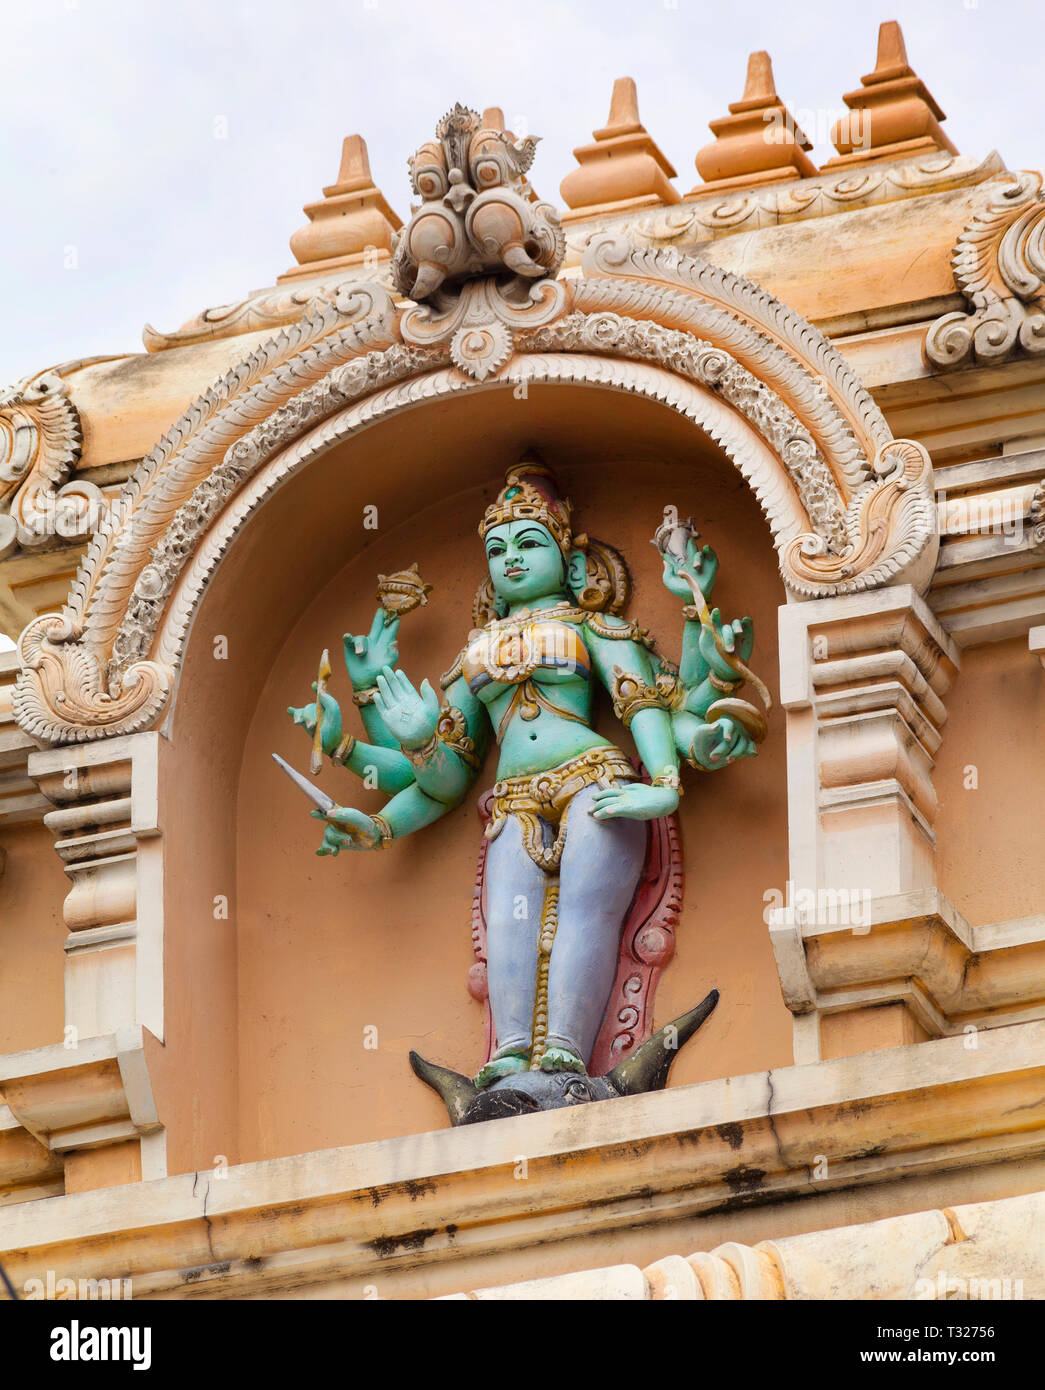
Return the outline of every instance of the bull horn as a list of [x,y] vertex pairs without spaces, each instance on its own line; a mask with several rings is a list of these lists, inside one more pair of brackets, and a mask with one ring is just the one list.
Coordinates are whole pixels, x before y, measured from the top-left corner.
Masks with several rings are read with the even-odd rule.
[[453,1127],[461,1124],[469,1106],[474,1100],[477,1092],[471,1078],[445,1067],[427,1061],[415,1051],[409,1053],[410,1064],[416,1076],[438,1094],[445,1104]]
[[672,1063],[678,1052],[712,1013],[719,1001],[719,993],[714,988],[696,1007],[658,1030],[629,1057],[618,1064],[607,1074],[606,1079],[621,1096],[645,1093],[665,1086]]

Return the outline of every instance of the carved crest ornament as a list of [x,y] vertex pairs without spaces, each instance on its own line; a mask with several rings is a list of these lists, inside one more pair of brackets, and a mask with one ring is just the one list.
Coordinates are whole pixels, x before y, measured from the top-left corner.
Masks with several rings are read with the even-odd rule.
[[951,260],[955,282],[970,304],[967,310],[945,314],[930,327],[925,340],[926,355],[935,366],[948,368],[1005,361],[1021,354],[1037,356],[1045,352],[1045,204],[1040,173],[1024,172],[1011,177],[1011,181],[988,184],[986,203],[960,234]]
[[17,545],[36,548],[56,536],[66,539],[83,537],[96,527],[106,505],[98,487],[83,479],[69,480],[81,454],[82,431],[79,413],[69,397],[69,389],[58,369],[36,374],[0,392],[0,556]]
[[[155,446],[97,522],[64,609],[32,621],[19,640],[22,668],[14,698],[17,721],[39,744],[59,745],[130,733],[157,725],[168,707],[191,621],[213,572],[245,521],[286,478],[338,442],[409,406],[481,389],[570,382],[645,396],[679,413],[717,442],[752,487],[770,524],[785,585],[795,599],[829,597],[898,582],[927,586],[937,547],[930,460],[921,444],[893,438],[882,414],[843,357],[803,318],[755,284],[675,249],[644,249],[610,233],[591,238],[577,278],[558,277],[565,244],[554,207],[535,199],[526,178],[535,142],[515,142],[458,105],[410,161],[411,177],[421,202],[399,237],[392,270],[405,302],[373,283],[340,284],[336,293],[310,301],[311,311],[261,344],[194,401]],[[0,480],[35,469],[56,488],[73,465],[78,438],[58,383],[50,399],[30,382],[17,399],[0,400]]]

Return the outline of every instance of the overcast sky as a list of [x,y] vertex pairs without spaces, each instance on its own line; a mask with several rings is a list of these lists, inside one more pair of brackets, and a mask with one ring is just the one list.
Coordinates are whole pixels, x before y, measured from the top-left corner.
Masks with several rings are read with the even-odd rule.
[[143,323],[168,331],[199,311],[268,284],[293,262],[287,239],[302,222],[300,207],[336,178],[342,136],[359,131],[368,140],[375,180],[401,215],[408,215],[407,157],[452,102],[503,106],[511,126],[544,136],[532,177],[539,192],[554,199],[572,153],[605,120],[613,78],[627,73],[637,80],[642,119],[676,166],[683,193],[696,182],[693,155],[708,140],[707,123],[741,95],[748,50],[766,47],[774,60],[777,87],[815,143],[814,161],[829,158],[828,130],[846,92],[873,66],[879,21],[898,17],[904,28],[910,60],[950,117],[946,127],[960,151],[981,156],[996,147],[1012,168],[1041,167],[1045,150],[1040,118],[1041,56],[1045,25],[1041,0],[881,0],[881,7],[826,0],[715,0],[543,0],[442,4],[401,0],[0,0],[0,89],[3,216],[0,225],[0,385],[57,362],[89,355],[140,351]]

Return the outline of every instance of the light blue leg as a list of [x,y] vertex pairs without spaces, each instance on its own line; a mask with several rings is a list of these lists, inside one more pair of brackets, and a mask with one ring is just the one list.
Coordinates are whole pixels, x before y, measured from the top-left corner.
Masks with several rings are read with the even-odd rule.
[[565,845],[561,861],[558,925],[550,961],[548,1045],[568,1048],[589,1063],[617,968],[621,930],[644,864],[647,841],[646,822],[626,819],[596,821],[589,813],[598,787],[590,787],[577,794],[569,807]]
[[490,844],[486,861],[487,955],[490,1001],[498,1050],[509,1048],[527,1052],[531,1045],[539,933],[546,877],[525,852],[519,822],[510,815],[498,836]]

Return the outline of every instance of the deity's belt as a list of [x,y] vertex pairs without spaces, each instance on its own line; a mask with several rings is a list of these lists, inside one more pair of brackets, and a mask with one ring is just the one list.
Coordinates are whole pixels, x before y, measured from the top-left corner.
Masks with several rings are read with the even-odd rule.
[[[494,785],[491,817],[484,834],[491,839],[499,835],[508,816],[515,816],[520,821],[525,849],[532,861],[546,873],[557,873],[565,843],[568,810],[574,796],[588,786],[599,783],[631,782],[637,780],[636,772],[625,754],[614,746],[593,748],[555,768],[534,774],[500,780]],[[542,820],[557,828],[556,838],[551,845],[545,845]]]

